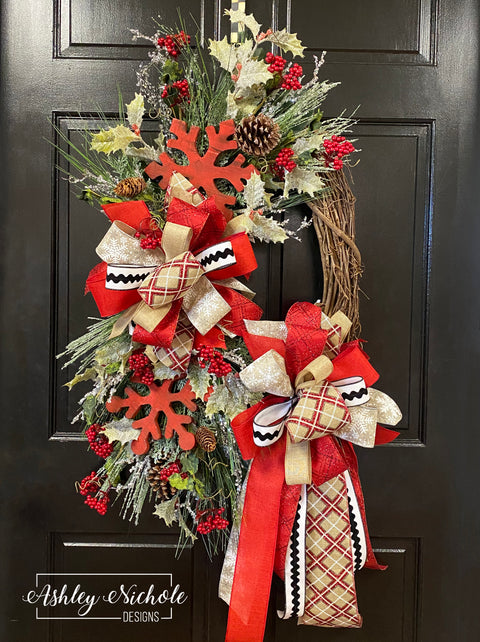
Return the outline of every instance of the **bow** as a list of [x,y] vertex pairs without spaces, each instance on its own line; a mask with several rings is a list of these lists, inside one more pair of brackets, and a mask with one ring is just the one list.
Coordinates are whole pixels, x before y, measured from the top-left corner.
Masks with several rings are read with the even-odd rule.
[[[361,623],[356,601],[354,568],[379,568],[370,544],[356,459],[351,442],[374,441],[385,443],[399,434],[376,426],[378,418],[395,424],[401,416],[395,402],[370,388],[379,378],[357,341],[343,343],[351,324],[341,312],[328,319],[316,305],[297,303],[289,311],[284,322],[245,322],[249,332],[243,336],[254,362],[240,373],[243,381],[250,389],[268,392],[262,402],[242,413],[232,424],[243,458],[253,460],[246,484],[241,521],[232,534],[220,583],[220,595],[230,602],[227,642],[262,640],[273,570],[285,580],[286,606],[280,617],[299,616],[299,622],[327,626],[359,627]],[[359,418],[355,409],[363,406],[371,408],[366,414],[368,439],[363,439],[363,415]],[[338,535],[335,541],[324,535],[330,527]]]
[[225,236],[227,223],[222,213],[216,207],[214,198],[204,199],[181,175],[174,175],[167,195],[168,211],[163,232],[156,233],[160,240],[159,248],[141,249],[137,231],[145,220],[153,221],[144,202],[134,201],[103,206],[113,223],[96,249],[103,262],[92,271],[87,281],[87,290],[91,291],[103,316],[124,311],[113,327],[112,336],[118,335],[133,321],[133,340],[149,345],[147,353],[153,361],[160,360],[165,366],[186,371],[194,343],[224,346],[224,334],[233,335],[243,332],[243,318],[258,319],[261,315],[261,309],[249,300],[255,294],[234,277],[249,274],[257,265],[248,236],[244,232]]
[[[268,349],[239,374],[243,382],[250,390],[287,398],[257,413],[253,421],[253,438],[257,446],[269,446],[282,436],[284,429],[288,431],[285,471],[287,484],[311,483],[311,462],[309,440],[331,435],[365,447],[374,447],[378,422],[395,425],[401,420],[401,413],[395,402],[386,394],[370,387],[378,378],[378,373],[373,369],[358,342],[343,343],[351,325],[347,317],[339,311],[330,319],[309,304],[295,304],[289,312],[285,323],[246,322],[247,329],[254,335],[253,351],[261,351],[269,345],[268,340],[275,339],[285,344],[281,354],[274,349]],[[316,349],[322,352],[298,372],[288,375],[285,351],[288,343],[290,351],[289,360],[302,364],[310,357],[310,349],[304,357],[304,342],[299,340],[289,341],[288,325],[292,325],[291,317],[295,317],[298,337],[298,328],[316,330]],[[246,335],[247,345],[252,345],[252,338]]]

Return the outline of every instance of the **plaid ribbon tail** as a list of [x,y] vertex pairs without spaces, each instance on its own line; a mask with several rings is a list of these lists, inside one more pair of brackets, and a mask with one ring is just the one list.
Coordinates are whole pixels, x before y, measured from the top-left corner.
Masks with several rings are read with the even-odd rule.
[[305,610],[303,615],[298,619],[298,623],[324,627],[361,628],[362,619],[358,611],[354,578],[354,556],[351,535],[347,485],[345,473],[341,473],[320,486],[308,485],[306,532],[306,567]]

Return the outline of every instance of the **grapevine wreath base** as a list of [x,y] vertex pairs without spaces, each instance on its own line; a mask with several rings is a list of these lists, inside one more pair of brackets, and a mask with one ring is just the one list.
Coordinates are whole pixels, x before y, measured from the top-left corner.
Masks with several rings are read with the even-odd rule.
[[[319,79],[323,59],[314,59],[313,77],[307,81],[298,61],[304,48],[294,33],[262,28],[253,16],[234,10],[226,12],[240,33],[239,42],[209,41],[209,54],[182,29],[172,30],[160,24],[154,36],[134,35],[153,44],[149,59],[138,71],[138,92],[116,121],[108,120],[98,133],[85,132],[84,146],[76,147],[58,134],[58,148],[69,164],[69,181],[80,189],[80,198],[102,207],[110,226],[96,248],[100,261],[89,273],[85,291],[92,294],[100,314],[85,335],[71,342],[63,355],[67,367],[77,360],[80,365],[69,387],[93,380],[93,387],[82,397],[78,416],[91,449],[102,462],[77,485],[86,505],[103,516],[117,500],[121,516],[138,524],[142,510],[151,510],[169,526],[179,526],[179,553],[186,542],[202,539],[210,554],[227,549],[218,594],[230,604],[227,641],[262,641],[273,571],[285,581],[285,606],[278,616],[324,627],[361,627],[353,574],[362,567],[379,568],[370,544],[354,445],[370,448],[392,440],[399,434],[378,424],[394,425],[402,418],[397,405],[374,386],[379,378],[359,341],[358,285],[362,267],[354,230],[354,199],[342,168],[356,148],[345,136],[352,122],[342,116],[325,120],[319,106],[334,84]],[[247,281],[256,264],[253,242],[299,242],[284,212],[301,203],[308,204],[313,215],[300,226],[315,225],[324,273],[323,302],[293,304],[283,321],[264,321]],[[141,130],[146,116],[157,123],[159,134],[153,141]]]

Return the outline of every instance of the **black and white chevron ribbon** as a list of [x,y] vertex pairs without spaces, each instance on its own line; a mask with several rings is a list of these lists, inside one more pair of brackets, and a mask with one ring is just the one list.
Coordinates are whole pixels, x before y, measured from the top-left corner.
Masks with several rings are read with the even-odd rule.
[[347,407],[352,407],[364,404],[368,401],[370,397],[368,389],[364,380],[361,376],[353,376],[332,382],[332,385],[334,385],[342,396]]
[[224,241],[210,247],[194,256],[205,270],[206,274],[211,271],[217,270],[232,266],[236,263],[236,260],[231,241]]
[[258,413],[253,420],[253,439],[255,444],[260,447],[268,446],[273,444],[282,436],[284,428],[284,422],[290,411],[294,403],[294,399],[290,399],[285,402],[273,405],[266,408]]
[[344,473],[347,488],[349,508],[351,537],[355,572],[359,570],[365,565],[367,554],[367,549],[365,533],[361,514],[352,481],[348,471]]
[[128,290],[137,289],[148,275],[155,269],[155,266],[143,266],[117,265],[109,264],[107,268],[105,288],[112,290]]
[[298,617],[303,615],[305,606],[305,538],[306,528],[307,498],[306,485],[302,485],[300,497],[290,538],[287,550],[285,564],[285,609],[277,611],[278,617],[282,619],[288,619],[292,617]]

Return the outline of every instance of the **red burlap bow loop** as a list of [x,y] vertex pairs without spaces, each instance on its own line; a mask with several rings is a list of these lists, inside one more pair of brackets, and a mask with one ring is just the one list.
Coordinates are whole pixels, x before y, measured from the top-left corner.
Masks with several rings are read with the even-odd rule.
[[[234,277],[249,274],[257,265],[250,242],[245,232],[225,238],[226,220],[216,206],[213,198],[203,199],[182,176],[175,174],[172,179],[173,187],[169,192],[170,202],[165,226],[162,233],[157,233],[161,246],[154,249],[141,249],[135,229],[145,225],[145,203],[136,201],[106,206],[107,215],[114,220],[111,227],[97,248],[97,252],[104,262],[91,273],[86,288],[92,292],[101,312],[109,315],[123,311],[113,328],[112,336],[118,335],[131,324],[134,340],[148,345],[147,353],[154,362],[159,360],[166,366],[182,371],[186,370],[198,333],[198,342],[224,347],[224,331],[232,336],[243,329],[243,318],[258,319],[262,310],[250,300],[255,294]],[[117,209],[120,219],[115,219]]]

